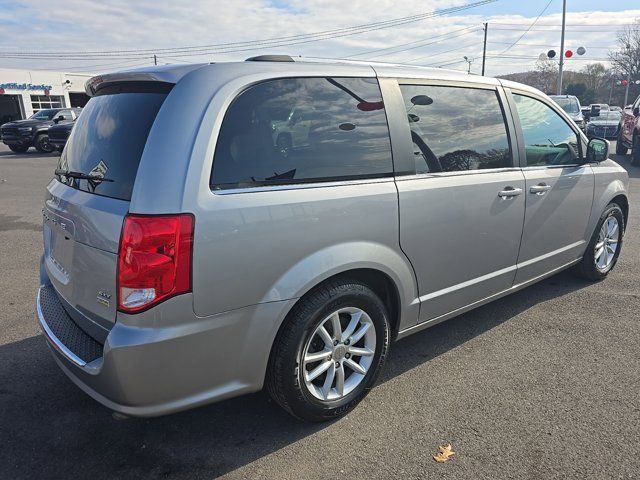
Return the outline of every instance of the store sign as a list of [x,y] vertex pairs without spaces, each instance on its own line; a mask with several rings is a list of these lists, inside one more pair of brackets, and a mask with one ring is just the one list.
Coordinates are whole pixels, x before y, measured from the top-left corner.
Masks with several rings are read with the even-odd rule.
[[51,85],[40,84],[22,83],[0,83],[0,94],[4,93],[6,89],[7,90],[11,90],[44,91],[47,96],[52,88]]

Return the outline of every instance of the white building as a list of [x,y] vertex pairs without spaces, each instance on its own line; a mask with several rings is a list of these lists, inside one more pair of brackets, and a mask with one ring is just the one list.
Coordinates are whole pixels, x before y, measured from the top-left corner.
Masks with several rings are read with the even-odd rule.
[[84,84],[92,75],[39,70],[0,69],[0,124],[13,120],[27,118],[39,110],[47,108],[66,107],[83,107],[89,98],[85,93]]

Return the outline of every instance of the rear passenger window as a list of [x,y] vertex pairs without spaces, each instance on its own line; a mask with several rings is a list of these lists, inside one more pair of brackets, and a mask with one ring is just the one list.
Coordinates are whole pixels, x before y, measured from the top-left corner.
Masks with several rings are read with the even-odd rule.
[[441,86],[400,85],[404,100],[411,132],[416,172],[421,173],[460,171],[508,167],[512,166],[511,152],[502,109],[496,92],[492,90]]
[[250,87],[233,101],[223,120],[216,147],[210,184],[213,189],[220,189],[379,177],[391,175],[393,171],[388,128],[380,91],[376,78],[292,78],[268,81]]

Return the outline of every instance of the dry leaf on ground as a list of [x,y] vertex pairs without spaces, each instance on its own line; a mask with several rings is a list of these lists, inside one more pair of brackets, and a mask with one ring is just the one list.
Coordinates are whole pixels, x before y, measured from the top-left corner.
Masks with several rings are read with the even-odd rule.
[[433,455],[433,459],[437,462],[442,463],[448,461],[450,456],[454,455],[455,453],[456,452],[452,451],[452,446],[453,445],[449,444],[448,445],[439,447],[439,452],[435,455]]

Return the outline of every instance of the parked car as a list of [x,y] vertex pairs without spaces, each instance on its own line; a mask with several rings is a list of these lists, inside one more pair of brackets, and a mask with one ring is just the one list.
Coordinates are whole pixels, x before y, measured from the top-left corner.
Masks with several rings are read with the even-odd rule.
[[49,127],[58,123],[71,122],[79,115],[80,109],[74,108],[57,108],[40,110],[27,119],[14,121],[3,124],[0,128],[2,135],[2,141],[13,151],[17,153],[23,153],[27,151],[33,145],[39,153],[49,153],[54,150],[54,146],[49,142],[48,131]]
[[588,138],[599,137],[609,139],[616,139],[618,135],[621,118],[621,114],[619,112],[611,110],[600,110],[597,116],[592,117],[586,128],[586,133]]
[[[571,266],[588,280],[603,280],[616,265],[628,216],[628,173],[608,157],[608,141],[587,138],[564,111],[543,93],[525,85],[438,69],[342,62],[295,61],[290,57],[266,56],[243,62],[154,67],[93,77],[86,85],[90,99],[73,129],[46,194],[43,210],[44,247],[37,300],[38,321],[60,367],[82,390],[113,410],[136,416],[162,415],[266,388],[278,404],[297,417],[314,421],[333,419],[349,412],[370,390],[387,357],[390,343],[532,284]],[[272,126],[293,104],[309,110],[309,148],[291,151],[285,158],[274,145]]]
[[313,115],[313,110],[308,109],[303,105],[301,106],[294,106],[291,110],[286,119],[280,121],[277,117],[272,122],[273,138],[274,144],[282,156],[288,156],[292,149],[304,148],[309,146],[309,137],[311,122]]
[[56,149],[61,153],[66,143],[74,125],[75,120],[68,122],[63,122],[53,125],[49,127],[48,132],[49,143]]
[[585,120],[583,115],[581,106],[579,100],[576,96],[568,95],[551,95],[550,98],[556,102],[572,119],[578,126],[578,127],[584,131],[585,127]]
[[640,166],[640,95],[634,103],[624,109],[620,125],[616,146],[616,154],[621,155],[626,155],[631,148],[631,164]]

